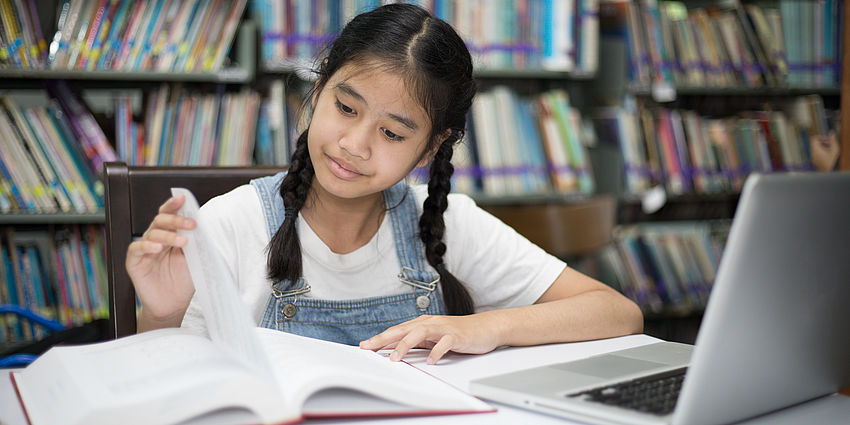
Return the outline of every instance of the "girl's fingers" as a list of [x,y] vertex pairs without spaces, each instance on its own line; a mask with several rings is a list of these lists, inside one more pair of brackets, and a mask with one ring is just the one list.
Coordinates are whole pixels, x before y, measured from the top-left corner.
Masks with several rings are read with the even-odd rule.
[[360,342],[360,348],[375,351],[387,348],[394,348],[399,339],[404,336],[405,332],[398,328],[398,326],[394,326],[367,340]]
[[174,213],[178,211],[185,201],[185,197],[183,194],[171,197],[164,203],[159,207],[159,212],[168,214],[169,213]]
[[196,224],[194,220],[176,214],[185,201],[183,194],[178,196],[169,198],[166,202],[159,207],[159,212],[152,221],[148,229],[161,228],[174,230],[183,229],[193,229]]
[[190,230],[194,228],[196,224],[195,220],[174,214],[160,213],[155,217],[150,226],[149,229],[159,228],[173,230]]
[[155,228],[148,230],[143,238],[143,240],[162,244],[168,246],[181,247],[185,246],[188,240],[185,236],[181,235],[174,231]]
[[131,243],[128,248],[128,258],[141,256],[147,254],[156,254],[162,251],[164,246],[160,243],[147,240],[139,240]]
[[430,352],[427,358],[426,362],[431,365],[436,364],[446,353],[452,349],[454,345],[455,339],[451,334],[447,334],[442,337],[433,347]]
[[400,361],[409,351],[409,350],[418,346],[428,337],[427,331],[422,327],[416,327],[404,336],[396,345],[394,351],[390,354],[389,359],[392,361]]
[[433,316],[427,315],[423,315],[418,317],[391,327],[367,340],[360,342],[360,348],[375,351],[390,348],[394,348],[397,343],[409,333],[411,327],[416,326],[417,323],[428,319]]
[[426,320],[433,316],[426,314],[418,317],[388,328],[384,331],[366,340],[360,342],[360,349],[376,351],[388,348],[395,348],[395,345],[410,332],[410,328],[414,326],[421,321]]

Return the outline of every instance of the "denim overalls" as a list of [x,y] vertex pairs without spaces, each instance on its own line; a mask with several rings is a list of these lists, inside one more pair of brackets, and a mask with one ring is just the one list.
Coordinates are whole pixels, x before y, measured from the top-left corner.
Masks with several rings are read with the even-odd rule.
[[[398,277],[410,286],[411,291],[405,294],[349,300],[324,300],[305,297],[309,292],[309,283],[300,277],[294,286],[285,280],[274,284],[260,326],[320,339],[355,345],[383,331],[389,327],[425,314],[444,315],[445,309],[438,283],[438,275],[425,265],[424,247],[418,236],[418,216],[414,196],[406,183],[401,182],[383,192],[392,226],[396,252],[402,267]],[[279,186],[285,173],[279,174],[250,181],[261,198],[269,236],[273,236],[284,220],[284,208]]]

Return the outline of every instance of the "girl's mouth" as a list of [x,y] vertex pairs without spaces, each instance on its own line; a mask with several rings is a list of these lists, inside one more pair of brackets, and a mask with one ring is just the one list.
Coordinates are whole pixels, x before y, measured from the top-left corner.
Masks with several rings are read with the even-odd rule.
[[364,175],[354,170],[353,167],[347,164],[342,163],[329,156],[326,156],[329,166],[330,170],[338,177],[342,179],[353,179]]

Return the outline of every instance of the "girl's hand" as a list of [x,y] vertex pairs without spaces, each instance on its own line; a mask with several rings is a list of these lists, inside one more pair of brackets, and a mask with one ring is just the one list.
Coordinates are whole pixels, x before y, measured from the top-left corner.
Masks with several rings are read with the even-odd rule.
[[394,348],[389,357],[391,361],[399,361],[413,348],[430,348],[431,350],[427,359],[427,364],[435,364],[443,355],[449,351],[472,354],[481,354],[489,352],[501,345],[499,333],[494,327],[494,322],[489,320],[486,313],[463,316],[437,316],[425,315],[389,328],[383,332],[367,340],[360,343],[360,348],[376,351],[382,349]]
[[178,229],[193,229],[196,224],[193,220],[175,214],[186,200],[183,195],[169,199],[159,208],[159,212],[141,238],[129,245],[125,264],[142,304],[142,309],[139,321],[139,330],[179,325],[193,295],[194,289],[182,248],[187,242],[187,238],[176,233]]

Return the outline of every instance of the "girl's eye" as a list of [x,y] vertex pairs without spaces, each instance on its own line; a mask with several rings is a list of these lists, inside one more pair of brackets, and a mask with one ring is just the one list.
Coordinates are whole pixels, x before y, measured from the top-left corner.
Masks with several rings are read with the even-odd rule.
[[353,115],[357,112],[355,110],[342,103],[338,100],[336,100],[336,104],[338,108],[343,114],[348,115]]
[[380,129],[388,139],[392,141],[401,141],[405,138],[402,136],[400,136],[385,128]]

